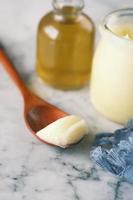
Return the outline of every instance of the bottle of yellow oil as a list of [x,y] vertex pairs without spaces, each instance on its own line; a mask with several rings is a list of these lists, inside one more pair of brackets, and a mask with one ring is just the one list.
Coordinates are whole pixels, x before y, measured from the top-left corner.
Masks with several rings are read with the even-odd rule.
[[91,68],[93,52],[94,40],[94,27],[93,23],[89,17],[81,11],[83,10],[84,4],[83,0],[53,0],[53,11],[50,12],[42,18],[39,24],[37,38],[37,56],[36,67],[38,76],[45,82],[53,87],[66,90],[75,89],[79,88],[85,85],[88,81],[90,77]]

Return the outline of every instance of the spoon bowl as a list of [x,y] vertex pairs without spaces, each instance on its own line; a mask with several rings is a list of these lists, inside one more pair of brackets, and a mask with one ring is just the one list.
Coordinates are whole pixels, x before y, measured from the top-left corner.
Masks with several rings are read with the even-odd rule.
[[39,99],[40,100],[40,104],[36,104],[32,106],[29,108],[28,109],[26,105],[24,114],[26,123],[27,125],[33,133],[35,133],[47,126],[53,122],[59,119],[68,115],[69,114],[67,114],[61,110],[49,104],[45,105],[47,104],[42,100],[38,98],[37,101],[37,103]]

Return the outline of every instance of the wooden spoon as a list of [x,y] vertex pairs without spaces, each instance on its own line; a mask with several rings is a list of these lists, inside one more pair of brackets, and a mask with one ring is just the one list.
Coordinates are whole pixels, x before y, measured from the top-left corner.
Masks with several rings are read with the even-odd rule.
[[23,97],[24,103],[24,115],[25,121],[28,127],[33,134],[35,136],[40,140],[43,142],[45,142],[45,141],[40,139],[36,134],[37,132],[58,119],[62,118],[63,117],[68,116],[68,114],[54,106],[45,101],[38,97],[29,90],[24,83],[20,77],[18,73],[14,67],[10,60],[6,54],[3,47],[0,46],[0,62],[8,73],[20,91]]

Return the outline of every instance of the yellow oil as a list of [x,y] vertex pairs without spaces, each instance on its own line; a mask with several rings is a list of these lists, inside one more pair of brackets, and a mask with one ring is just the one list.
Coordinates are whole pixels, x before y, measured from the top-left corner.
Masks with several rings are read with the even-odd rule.
[[61,89],[76,89],[81,87],[85,85],[88,81],[90,77],[91,68],[92,62],[93,49],[94,41],[94,27],[92,22],[90,18],[84,14],[80,13],[72,7],[66,7],[61,10],[54,11],[49,13],[43,17],[40,23],[38,28],[37,47],[37,64],[36,62],[37,73],[42,80],[48,84],[54,87]]

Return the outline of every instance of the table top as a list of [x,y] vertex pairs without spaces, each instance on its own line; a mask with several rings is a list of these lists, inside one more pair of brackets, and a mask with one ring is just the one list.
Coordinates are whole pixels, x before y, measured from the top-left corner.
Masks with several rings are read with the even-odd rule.
[[[133,200],[133,194],[132,185],[120,182],[117,178],[108,173],[94,167],[93,163],[89,160],[90,141],[89,137],[84,139],[80,144],[76,145],[69,149],[65,150],[45,145],[35,139],[29,132],[23,120],[23,102],[19,92],[14,85],[1,66],[0,71],[0,125],[1,129],[0,150],[0,200],[69,200]],[[89,86],[77,91],[69,92],[65,92],[53,89],[41,83],[34,74],[35,66],[35,57],[36,35],[37,25],[39,20],[45,13],[51,9],[51,2],[47,0],[22,0],[16,0],[12,1],[8,0],[0,0],[0,39],[5,46],[16,67],[25,81],[29,84],[30,88],[39,95],[55,105],[73,114],[77,114],[85,118],[90,128],[90,135],[102,131],[111,131],[121,126],[106,119],[98,113],[91,104],[89,96]],[[104,16],[115,9],[131,6],[133,6],[131,0],[124,1],[118,0],[105,1],[95,0],[90,1],[86,0],[85,12],[92,17],[97,27]]]

